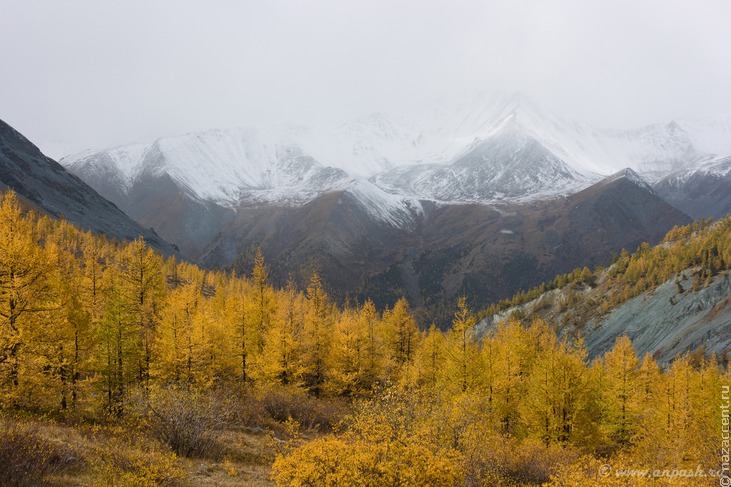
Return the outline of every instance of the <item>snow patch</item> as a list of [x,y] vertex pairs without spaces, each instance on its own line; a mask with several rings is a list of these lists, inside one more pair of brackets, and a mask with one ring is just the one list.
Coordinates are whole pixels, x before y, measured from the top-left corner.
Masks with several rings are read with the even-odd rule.
[[396,228],[411,228],[424,213],[422,205],[417,199],[390,194],[384,191],[369,181],[362,179],[355,179],[347,189],[347,193],[351,194],[369,213],[373,218]]

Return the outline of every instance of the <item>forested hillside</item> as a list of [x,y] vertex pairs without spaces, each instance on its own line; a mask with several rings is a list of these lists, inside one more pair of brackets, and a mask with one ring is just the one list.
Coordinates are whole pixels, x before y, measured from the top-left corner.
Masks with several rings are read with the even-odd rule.
[[479,314],[483,319],[477,328],[480,334],[510,316],[528,320],[539,318],[555,324],[563,334],[585,337],[591,356],[600,356],[607,351],[618,336],[626,332],[641,351],[651,353],[664,364],[673,360],[676,355],[695,349],[700,353],[718,353],[723,363],[727,363],[731,342],[729,335],[731,320],[729,262],[731,258],[731,218],[727,217],[715,222],[708,218],[686,226],[673,228],[658,246],[640,245],[632,255],[625,251],[614,255],[611,267],[591,270],[586,267],[558,276],[550,282],[494,304]]
[[553,280],[540,286],[516,294],[510,299],[503,300],[488,307],[483,314],[490,315],[535,299],[547,291],[572,285],[581,284],[595,285],[605,274],[610,279],[603,288],[611,288],[612,293],[607,301],[606,307],[616,306],[636,296],[689,269],[693,269],[694,285],[696,289],[709,283],[712,278],[722,271],[726,271],[731,263],[731,216],[715,222],[711,219],[704,219],[682,227],[675,226],[664,238],[662,244],[654,247],[644,242],[633,255],[625,250],[613,256],[611,268],[607,269],[600,267],[593,272],[588,267],[578,268],[569,273],[556,276]]
[[[4,193],[0,202],[0,436],[0,484],[22,485],[198,485],[201,475],[213,476],[222,485],[268,485],[268,475],[278,485],[700,485],[720,467],[722,407],[728,396],[729,373],[713,356],[681,356],[662,370],[650,356],[637,357],[628,338],[619,338],[610,353],[590,362],[582,340],[557,335],[553,324],[542,320],[502,322],[482,340],[475,340],[476,317],[460,298],[451,331],[419,330],[405,299],[381,311],[369,301],[338,307],[329,299],[316,273],[304,291],[292,284],[277,290],[268,284],[267,265],[259,253],[250,278],[203,270],[173,258],[163,259],[140,240],[123,245],[23,209],[14,193]],[[712,227],[675,229],[662,246],[619,258],[615,279],[625,282],[626,293],[610,299],[622,299],[692,261],[710,273],[722,271],[731,260],[727,237],[712,232],[728,231],[729,223]],[[675,471],[675,475],[626,475],[625,469]],[[704,236],[675,252],[675,247],[701,229]],[[678,469],[703,473],[706,477],[679,478]],[[592,279],[591,271],[575,279]]]

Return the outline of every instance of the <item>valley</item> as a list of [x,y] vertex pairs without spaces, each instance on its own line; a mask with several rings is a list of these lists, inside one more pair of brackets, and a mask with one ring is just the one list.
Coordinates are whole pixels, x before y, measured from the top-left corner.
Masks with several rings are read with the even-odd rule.
[[[708,407],[728,383],[731,312],[728,304],[731,219],[674,227],[657,247],[642,244],[634,254],[622,253],[608,269],[581,269],[555,278],[551,290],[538,290],[534,300],[521,293],[506,307],[480,322],[463,298],[458,299],[450,330],[421,330],[405,298],[381,311],[372,303],[335,305],[315,272],[304,290],[268,284],[269,266],[258,252],[249,278],[204,269],[152,251],[141,238],[130,242],[114,241],[28,209],[12,191],[0,196],[0,285],[11,293],[0,295],[0,399],[4,408],[0,414],[0,481],[9,485],[239,485],[349,485],[364,478],[377,484],[452,485],[468,481],[480,485],[589,485],[604,465],[643,470],[647,465],[717,476],[715,437],[722,420],[720,409]],[[626,478],[605,476],[599,485],[622,485]]]
[[2,57],[0,83],[0,487],[685,487],[731,485],[731,86],[731,2],[446,1],[236,1],[70,2],[0,0]]
[[[60,162],[134,218],[180,248],[182,255],[208,268],[226,267],[245,273],[259,247],[272,264],[272,280],[282,286],[290,277],[303,286],[316,268],[329,284],[337,300],[372,298],[381,306],[392,305],[404,295],[431,317],[439,306],[445,310],[436,322],[447,327],[452,309],[442,305],[464,294],[472,306],[481,307],[579,266],[607,265],[609,256],[624,249],[633,250],[644,241],[654,244],[673,226],[687,224],[690,217],[723,216],[730,211],[728,157],[731,152],[731,122],[728,118],[683,120],[624,131],[599,129],[556,116],[520,94],[500,93],[448,99],[401,114],[372,114],[336,127],[287,125],[202,132],[65,158]],[[619,177],[636,183],[615,188],[611,181]],[[522,270],[519,274],[506,270],[515,266]]]
[[[7,124],[0,124],[0,417],[0,482],[15,485],[282,485],[348,485],[346,479],[368,478],[376,485],[588,485],[605,462],[639,469],[663,457],[665,467],[690,469],[712,464],[715,452],[710,440],[721,418],[706,407],[727,380],[731,336],[729,219],[698,217],[728,211],[729,157],[701,151],[728,128],[722,122],[703,137],[675,123],[626,133],[591,132],[591,143],[556,136],[586,132],[544,114],[524,97],[513,96],[448,130],[431,130],[432,142],[404,143],[415,127],[397,129],[390,118],[372,117],[340,129],[338,143],[301,148],[313,133],[296,129],[297,145],[254,130],[214,131],[63,159],[71,174]],[[596,154],[619,155],[617,141],[637,163],[617,170]],[[334,168],[315,159],[349,152],[351,161]],[[403,161],[374,157],[377,150]]]

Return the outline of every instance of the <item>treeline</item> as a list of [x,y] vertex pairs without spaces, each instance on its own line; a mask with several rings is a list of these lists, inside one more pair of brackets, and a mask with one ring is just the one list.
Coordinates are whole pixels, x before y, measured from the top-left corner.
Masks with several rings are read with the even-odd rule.
[[[521,305],[538,298],[545,292],[566,287],[593,286],[606,274],[605,287],[610,290],[609,296],[602,303],[602,313],[656,287],[675,276],[677,283],[686,279],[692,279],[692,289],[696,290],[709,284],[712,278],[720,272],[728,270],[731,263],[731,216],[715,222],[709,218],[681,227],[676,226],[668,232],[661,244],[654,247],[645,242],[632,254],[624,250],[614,255],[609,269],[598,267],[593,271],[586,267],[575,269],[571,272],[557,276],[551,281],[492,304],[478,314],[482,318]],[[680,285],[679,292],[688,291]]]

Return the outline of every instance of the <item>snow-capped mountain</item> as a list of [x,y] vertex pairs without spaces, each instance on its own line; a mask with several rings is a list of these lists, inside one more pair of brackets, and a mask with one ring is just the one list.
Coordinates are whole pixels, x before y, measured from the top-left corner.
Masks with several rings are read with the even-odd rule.
[[414,229],[423,221],[426,207],[460,204],[501,205],[542,201],[574,194],[623,169],[631,167],[633,176],[654,184],[671,174],[684,174],[731,154],[731,117],[670,122],[631,130],[605,130],[566,120],[543,109],[521,94],[478,95],[434,102],[410,113],[372,114],[335,127],[288,125],[213,130],[65,157],[61,163],[143,225],[154,228],[165,238],[179,245],[185,254],[196,260],[204,257],[213,241],[226,226],[242,223],[235,215],[246,209],[278,207],[294,210],[331,194],[333,201],[342,197],[352,214],[356,209],[373,222],[398,230]]
[[693,167],[717,152],[723,153],[730,123],[675,122],[628,131],[602,130],[565,120],[543,109],[521,95],[497,95],[439,101],[410,113],[370,115],[336,127],[283,126],[245,129],[215,130],[64,158],[63,163],[139,222],[178,245],[186,256],[208,267],[230,266],[247,273],[253,248],[261,247],[272,264],[270,276],[280,282],[305,275],[307,269],[317,268],[338,296],[370,297],[383,306],[393,304],[392,298],[407,295],[416,306],[434,306],[459,294],[471,294],[479,306],[579,266],[606,265],[603,257],[645,241],[656,242],[674,225],[689,222],[688,216],[666,203],[648,183],[672,172]]
[[[484,201],[515,201],[527,194],[538,195],[548,181],[557,186],[544,195],[555,195],[563,181],[589,181],[591,177],[555,155],[537,137],[514,122],[522,120],[519,112],[489,136],[477,139],[447,162],[425,162],[415,159],[367,178],[350,175],[352,160],[334,168],[320,162],[295,137],[306,130],[289,127],[283,134],[270,131],[216,131],[161,140],[78,158],[88,182],[124,210],[133,220],[58,164],[45,157],[32,144],[0,121],[0,177],[0,191],[9,186],[45,211],[91,229],[127,239],[140,235],[163,252],[180,255],[209,267],[230,266],[240,272],[249,272],[256,247],[264,249],[273,282],[283,285],[290,277],[303,287],[313,269],[319,271],[335,298],[373,299],[379,307],[389,306],[405,294],[416,307],[447,311],[442,304],[467,294],[478,307],[582,265],[605,265],[607,256],[624,248],[634,248],[644,241],[657,242],[673,225],[688,223],[690,218],[661,199],[634,170],[627,169],[568,196],[521,204],[485,205]],[[388,174],[416,169],[408,185],[384,187]],[[428,190],[433,202],[414,196]],[[449,204],[455,194],[466,195],[464,200]],[[238,159],[250,162],[241,167],[232,164]],[[720,171],[724,162],[719,160],[712,169]],[[489,192],[489,188],[500,187],[503,193]],[[448,323],[449,312],[437,321]]]
[[731,155],[731,118],[680,121],[623,131],[595,129],[587,125],[566,121],[538,107],[524,96],[498,94],[436,103],[409,114],[373,114],[338,127],[281,126],[265,128],[216,130],[164,138],[148,143],[68,156],[60,162],[84,179],[103,177],[107,185],[112,181],[123,195],[142,178],[167,174],[184,192],[197,199],[233,208],[247,202],[298,205],[325,193],[346,188],[365,178],[389,194],[443,202],[475,202],[486,203],[523,201],[573,193],[627,166],[652,183],[672,172],[691,167],[713,155]]
[[237,205],[242,199],[270,199],[274,201],[297,203],[337,187],[350,178],[343,170],[332,167],[325,167],[300,148],[292,137],[297,131],[283,127],[269,130],[245,129],[215,130],[176,137],[165,137],[150,143],[119,147],[99,153],[84,153],[64,158],[62,163],[71,170],[86,177],[103,174],[109,179],[115,180],[124,194],[145,177],[167,175],[189,194],[199,199],[229,206]]
[[478,202],[519,201],[572,193],[588,185],[594,177],[589,173],[581,173],[556,156],[534,137],[509,121],[501,130],[483,140],[477,139],[449,164],[427,164],[397,167],[372,177],[374,182],[391,193],[406,193],[422,199],[446,202]]

